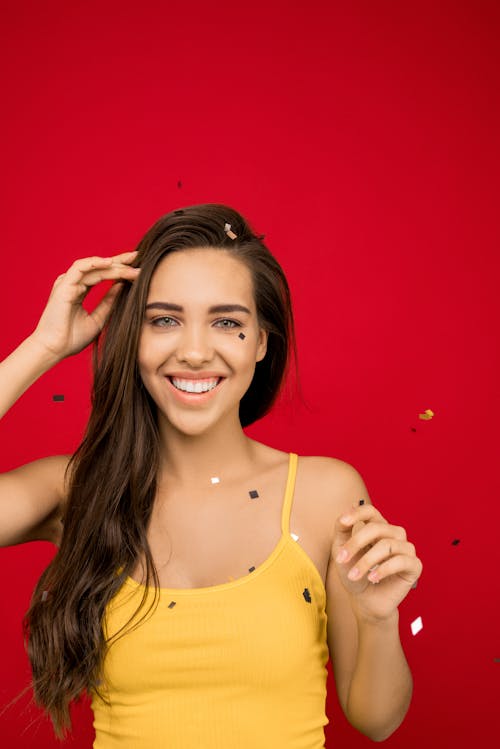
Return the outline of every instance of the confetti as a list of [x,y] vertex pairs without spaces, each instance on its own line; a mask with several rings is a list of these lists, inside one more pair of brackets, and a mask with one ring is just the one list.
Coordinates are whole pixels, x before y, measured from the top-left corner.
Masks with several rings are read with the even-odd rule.
[[46,601],[48,597],[48,590],[44,590],[42,594],[41,599],[42,601]]
[[359,502],[360,507],[362,505],[364,505],[365,501],[364,499],[360,499]]
[[177,184],[177,187],[180,188],[182,187],[182,182],[179,180]]
[[255,570],[256,569],[255,566],[251,566],[253,567],[249,568],[249,572],[251,572]]
[[297,534],[292,533],[290,534],[292,538],[293,538],[295,542],[296,541],[300,538],[299,537]]
[[460,543],[460,539],[454,539],[451,543],[456,546],[457,545]]
[[433,418],[434,414],[434,412],[430,409],[426,409],[426,410],[423,414],[419,414],[419,418],[422,420],[429,420]]
[[60,394],[54,394],[52,398],[54,402],[55,401],[64,401],[64,395]]
[[237,236],[231,229],[231,224],[227,223],[225,223],[224,230],[229,238],[233,239],[233,240],[237,238]]
[[175,601],[171,601],[169,605],[168,604],[168,608],[173,608],[176,604],[176,602]]
[[255,490],[250,490],[249,493],[251,499],[259,497],[259,495],[257,491]]
[[305,600],[310,603],[312,599],[311,598],[308,588],[305,588],[303,592],[303,595]]
[[210,479],[212,484],[215,484],[220,482],[220,478],[218,477],[211,477],[211,479]]
[[245,337],[246,336],[242,333],[239,333],[238,337],[243,340]]
[[411,630],[413,635],[415,635],[420,631],[423,629],[422,617],[419,617],[412,622],[411,623]]

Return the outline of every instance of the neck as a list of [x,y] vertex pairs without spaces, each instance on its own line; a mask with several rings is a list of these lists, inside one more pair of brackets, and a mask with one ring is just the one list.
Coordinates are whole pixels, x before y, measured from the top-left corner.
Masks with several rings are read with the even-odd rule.
[[196,435],[191,435],[184,433],[162,421],[160,425],[160,437],[162,445],[161,473],[165,481],[188,487],[197,487],[210,486],[212,477],[219,477],[221,482],[236,480],[244,473],[250,472],[255,456],[255,442],[246,436],[238,419],[227,420],[217,424],[211,429]]

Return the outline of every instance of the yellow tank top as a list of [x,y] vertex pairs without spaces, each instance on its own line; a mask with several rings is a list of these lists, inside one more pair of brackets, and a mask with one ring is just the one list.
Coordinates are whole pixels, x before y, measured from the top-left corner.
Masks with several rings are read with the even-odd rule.
[[[110,647],[104,662],[104,692],[111,702],[110,708],[95,693],[92,697],[95,733],[94,749],[324,749],[324,726],[329,723],[325,710],[328,651],[327,638],[326,591],[318,570],[289,528],[298,455],[291,453],[281,519],[282,536],[268,559],[242,578],[210,587],[183,589],[161,588],[159,603],[135,629],[130,629]],[[108,605],[104,620],[104,632],[107,639],[128,621],[146,589],[129,577]],[[154,597],[154,588],[149,588],[146,603],[137,618],[143,617]]]

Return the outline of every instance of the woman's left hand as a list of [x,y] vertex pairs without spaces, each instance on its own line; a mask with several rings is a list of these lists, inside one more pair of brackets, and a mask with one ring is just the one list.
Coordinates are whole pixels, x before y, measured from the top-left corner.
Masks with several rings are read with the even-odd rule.
[[[405,529],[399,526],[390,525],[373,505],[369,504],[353,508],[347,513],[351,519],[343,522],[344,515],[338,517],[335,525],[331,556],[336,565],[340,579],[351,597],[359,614],[365,618],[377,621],[390,618],[395,614],[398,606],[421,575],[423,564],[416,554],[415,546],[407,540]],[[338,556],[343,550],[347,551],[347,558],[338,562]],[[353,577],[356,569],[358,574]]]

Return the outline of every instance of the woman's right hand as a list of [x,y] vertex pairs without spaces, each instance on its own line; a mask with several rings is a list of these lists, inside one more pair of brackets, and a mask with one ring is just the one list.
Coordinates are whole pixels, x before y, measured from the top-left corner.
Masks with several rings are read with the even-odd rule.
[[133,281],[140,274],[140,268],[132,268],[129,264],[137,257],[137,250],[106,258],[96,256],[76,260],[66,272],[58,277],[54,283],[48,302],[31,337],[44,347],[52,355],[59,359],[78,353],[94,340],[102,329],[110,312],[114,300],[121,286],[120,282],[114,284],[90,314],[83,308],[82,303],[92,287],[104,280],[122,280]]

